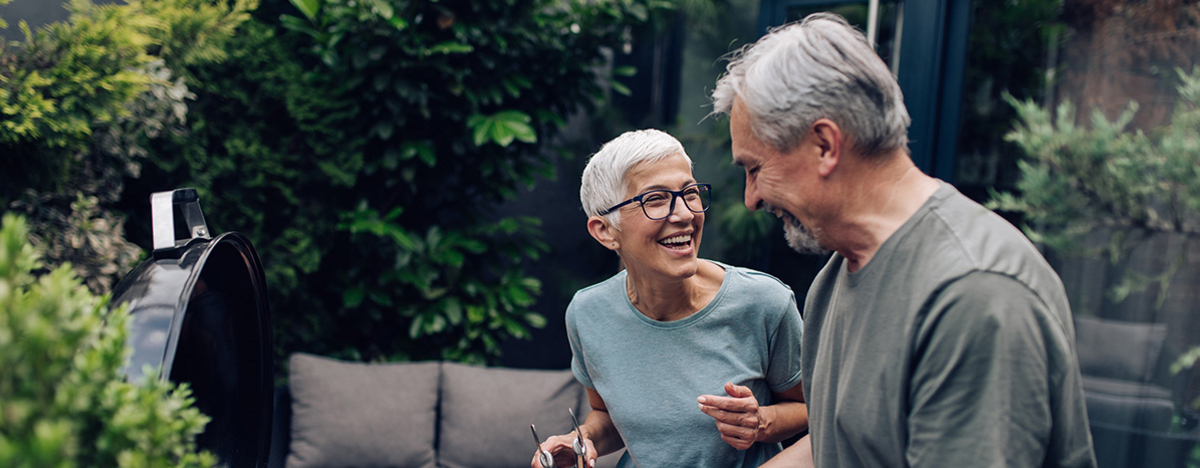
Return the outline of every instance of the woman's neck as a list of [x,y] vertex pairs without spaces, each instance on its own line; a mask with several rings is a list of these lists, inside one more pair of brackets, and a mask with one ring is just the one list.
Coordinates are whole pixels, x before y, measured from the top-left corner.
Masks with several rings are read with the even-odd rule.
[[709,304],[715,297],[723,281],[724,269],[708,261],[700,261],[696,274],[686,278],[668,278],[637,274],[630,270],[626,282],[627,294],[632,304],[644,315],[653,320],[664,322],[679,320],[690,316]]

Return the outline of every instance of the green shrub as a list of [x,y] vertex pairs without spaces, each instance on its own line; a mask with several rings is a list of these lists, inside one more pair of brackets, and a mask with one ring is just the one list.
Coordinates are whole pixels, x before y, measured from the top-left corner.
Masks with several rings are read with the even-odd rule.
[[38,277],[40,253],[28,242],[28,230],[24,219],[7,213],[0,228],[0,369],[0,452],[0,466],[19,468],[30,467],[196,467],[215,466],[216,458],[206,452],[197,452],[194,439],[209,419],[193,407],[188,388],[157,380],[149,380],[139,385],[125,381],[120,369],[128,357],[125,326],[129,316],[123,307],[106,314],[107,298],[97,298],[85,289],[66,264]]
[[[1016,109],[1020,122],[1005,138],[1017,145],[1028,157],[1018,163],[1022,174],[1017,186],[1019,194],[993,192],[992,208],[1023,213],[1026,221],[1025,231],[1031,239],[1066,254],[1107,254],[1116,264],[1140,238],[1134,232],[1170,232],[1188,236],[1200,234],[1200,151],[1200,67],[1190,74],[1178,69],[1180,101],[1170,123],[1157,129],[1154,135],[1126,129],[1138,107],[1135,101],[1116,119],[1111,121],[1099,110],[1094,110],[1087,124],[1077,124],[1074,106],[1066,100],[1053,113],[1030,100],[1019,101],[1009,96],[1005,99]],[[1098,253],[1086,240],[1093,233],[1104,229],[1114,232]]]
[[111,209],[120,196],[125,176],[138,176],[145,144],[165,133],[178,135],[185,132],[188,92],[185,78],[171,69],[220,60],[224,55],[224,42],[255,4],[252,0],[143,0],[121,5],[97,6],[86,0],[71,1],[71,19],[33,31],[23,24],[24,41],[0,42],[0,168],[0,207],[24,213],[39,245],[45,246],[45,261],[53,266],[70,262],[94,293],[106,293],[118,277],[128,271],[142,250],[123,238],[123,218]]
[[555,149],[550,143],[570,114],[588,109],[606,96],[605,48],[620,46],[625,26],[647,18],[647,4],[633,0],[503,1],[285,1],[263,1],[254,21],[244,24],[222,63],[188,68],[197,98],[189,113],[190,136],[157,145],[141,179],[129,183],[130,216],[143,212],[147,193],[182,186],[198,188],[213,231],[241,230],[254,240],[266,269],[280,355],[299,350],[352,359],[375,360],[444,359],[482,363],[497,359],[503,339],[529,337],[529,329],[545,322],[531,307],[542,286],[521,265],[545,252],[536,220],[495,216],[495,206],[552,172]]

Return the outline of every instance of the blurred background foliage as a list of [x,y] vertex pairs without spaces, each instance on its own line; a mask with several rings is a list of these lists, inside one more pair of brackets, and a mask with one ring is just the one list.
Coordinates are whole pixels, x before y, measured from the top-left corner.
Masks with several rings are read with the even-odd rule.
[[106,6],[74,0],[70,20],[26,31],[24,40],[0,42],[0,204],[29,216],[35,241],[48,250],[47,266],[71,262],[93,290],[103,293],[138,260],[142,246],[150,245],[148,198],[152,192],[187,186],[199,190],[212,231],[241,231],[253,239],[267,271],[279,357],[297,350],[357,360],[445,359],[477,363],[496,363],[503,340],[526,337],[546,320],[530,308],[543,287],[523,267],[547,251],[537,218],[498,215],[496,207],[551,174],[554,161],[568,154],[554,141],[573,114],[595,110],[615,88],[611,54],[629,40],[628,30],[671,8],[666,2],[626,0],[472,1],[146,0]]

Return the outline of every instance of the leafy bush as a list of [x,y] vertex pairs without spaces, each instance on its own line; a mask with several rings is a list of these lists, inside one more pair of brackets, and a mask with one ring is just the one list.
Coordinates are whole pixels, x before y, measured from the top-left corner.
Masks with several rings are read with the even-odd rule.
[[1102,228],[1116,232],[1102,248],[1116,261],[1137,237],[1127,235],[1130,230],[1178,233],[1187,236],[1200,234],[1200,133],[1200,67],[1190,74],[1178,69],[1180,101],[1170,124],[1160,128],[1154,136],[1126,129],[1138,107],[1135,101],[1115,120],[1109,121],[1099,109],[1092,113],[1089,125],[1077,125],[1074,106],[1067,100],[1057,107],[1055,117],[1032,101],[1018,101],[1009,96],[1007,101],[1016,108],[1021,123],[1005,137],[1022,149],[1029,158],[1018,163],[1023,176],[1017,186],[1020,195],[994,192],[991,207],[1021,213],[1026,217],[1025,231],[1033,240],[1065,253],[1092,253],[1085,237]]
[[6,213],[0,230],[0,369],[0,402],[0,467],[208,467],[216,464],[213,454],[197,451],[194,440],[209,419],[193,407],[189,389],[156,379],[139,384],[126,382],[120,371],[128,356],[125,326],[129,316],[123,307],[106,314],[107,297],[97,298],[83,288],[67,264],[36,278],[34,273],[41,268],[39,253],[28,241],[28,229],[23,218]]
[[186,128],[186,99],[191,97],[182,76],[173,76],[171,68],[222,59],[224,42],[255,4],[250,0],[173,0],[135,1],[125,5],[97,6],[86,0],[73,0],[70,20],[34,31],[22,22],[26,40],[19,42],[0,41],[0,168],[0,207],[25,213],[39,244],[45,246],[45,260],[53,266],[70,262],[94,293],[107,292],[118,276],[130,270],[141,249],[123,239],[123,218],[111,210],[120,196],[124,177],[138,175],[145,141],[167,133],[181,134]]
[[189,68],[197,98],[189,113],[190,136],[157,143],[142,178],[128,183],[129,215],[143,213],[148,192],[189,185],[200,190],[209,224],[217,231],[240,230],[254,239],[267,271],[280,354],[298,350],[363,360],[446,359],[481,363],[496,359],[504,339],[525,337],[545,320],[530,309],[541,283],[524,273],[522,264],[546,251],[534,219],[496,217],[494,206],[552,172],[553,148],[548,144],[568,116],[605,97],[605,49],[619,44],[625,25],[646,19],[648,6],[632,0],[581,1],[294,1],[265,1],[227,49],[226,62]]

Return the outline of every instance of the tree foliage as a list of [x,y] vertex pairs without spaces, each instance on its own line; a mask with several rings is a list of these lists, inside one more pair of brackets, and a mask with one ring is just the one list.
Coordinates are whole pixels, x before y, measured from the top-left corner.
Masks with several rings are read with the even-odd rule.
[[171,69],[223,59],[224,43],[254,4],[252,0],[150,0],[100,6],[85,0],[72,1],[70,21],[52,24],[35,31],[23,23],[24,41],[0,42],[0,206],[24,213],[34,231],[36,243],[45,247],[45,260],[52,265],[71,263],[93,292],[106,293],[118,277],[129,270],[142,250],[123,238],[124,219],[111,208],[122,192],[124,176],[138,176],[146,142],[165,133],[183,134],[186,130],[186,99],[192,97],[183,78]]
[[130,351],[125,347],[127,312],[124,306],[107,313],[107,297],[97,298],[82,286],[67,264],[39,276],[41,252],[28,242],[28,228],[23,218],[6,213],[0,226],[0,365],[4,370],[0,377],[0,465],[8,467],[208,467],[217,464],[213,454],[197,451],[194,440],[209,419],[193,407],[189,389],[164,381],[126,382],[121,371]]
[[[1168,231],[1190,236],[1200,233],[1200,117],[1200,67],[1190,74],[1178,69],[1180,99],[1171,123],[1160,128],[1156,135],[1148,136],[1142,131],[1125,131],[1139,106],[1133,101],[1117,119],[1109,120],[1099,109],[1093,112],[1088,126],[1077,124],[1074,106],[1068,100],[1059,105],[1054,114],[1031,101],[1008,100],[1020,116],[1020,124],[1005,137],[1021,148],[1029,159],[1019,162],[1022,176],[1017,188],[1020,194],[994,193],[993,208],[1024,213],[1027,223],[1025,231],[1033,240],[1063,252],[1084,252],[1087,246],[1083,238],[1098,229]],[[1114,257],[1125,251],[1130,237],[1117,233],[1104,248]]]
[[526,337],[545,320],[530,309],[542,285],[521,266],[545,252],[536,219],[495,216],[495,206],[552,173],[554,137],[570,114],[589,108],[605,96],[605,50],[620,43],[624,26],[647,19],[648,6],[633,0],[581,1],[404,1],[265,1],[227,49],[225,62],[188,68],[197,98],[188,111],[189,137],[167,137],[156,142],[142,178],[129,181],[126,200],[131,217],[142,211],[149,192],[190,185],[200,191],[210,225],[217,231],[240,230],[253,238],[266,268],[280,355],[300,350],[345,358],[371,360],[446,359],[481,363],[496,359],[504,339]]

